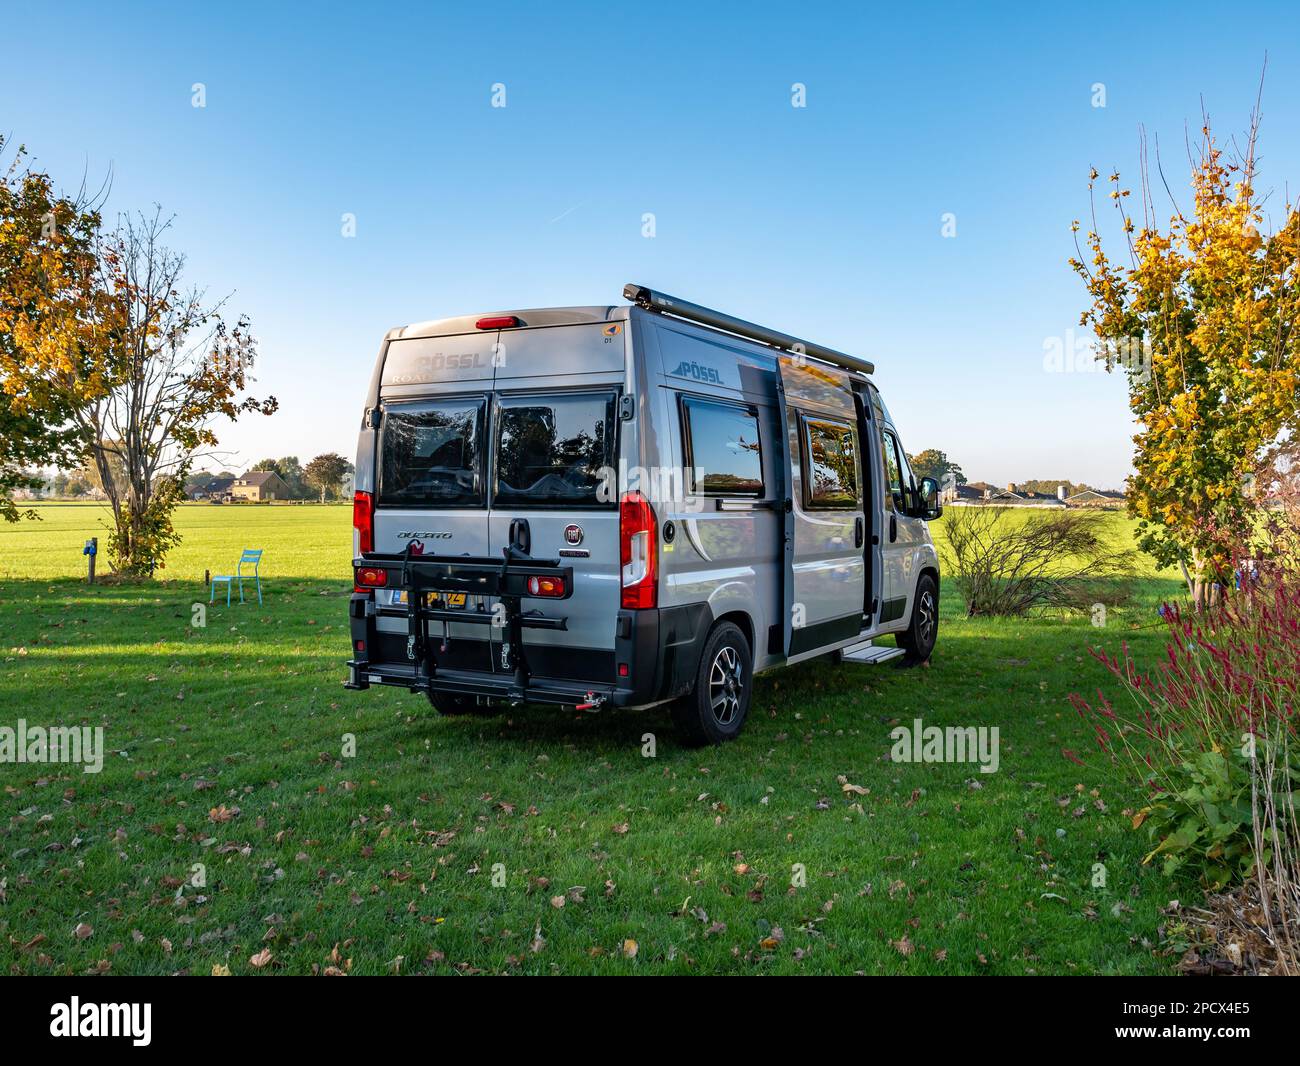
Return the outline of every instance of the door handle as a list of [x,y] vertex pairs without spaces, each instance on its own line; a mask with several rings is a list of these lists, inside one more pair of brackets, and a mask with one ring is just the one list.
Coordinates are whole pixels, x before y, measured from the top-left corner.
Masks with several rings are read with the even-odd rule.
[[531,540],[529,524],[527,519],[517,518],[511,520],[508,532],[509,544],[527,556],[531,553]]
[[863,546],[864,538],[864,517],[860,515],[855,518],[855,547],[859,548]]
[[890,518],[890,542],[892,543],[897,540],[897,519],[896,515],[891,513]]

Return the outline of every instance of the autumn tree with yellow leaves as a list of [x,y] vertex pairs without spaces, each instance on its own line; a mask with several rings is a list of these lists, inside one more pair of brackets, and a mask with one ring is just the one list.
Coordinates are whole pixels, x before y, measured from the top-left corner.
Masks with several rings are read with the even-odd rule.
[[[1268,549],[1254,540],[1260,517],[1252,480],[1263,457],[1300,430],[1300,351],[1295,333],[1300,305],[1300,215],[1292,204],[1281,205],[1275,226],[1266,226],[1266,198],[1257,191],[1256,150],[1259,122],[1258,104],[1243,146],[1229,157],[1215,140],[1207,117],[1198,141],[1190,147],[1191,201],[1186,211],[1166,183],[1161,194],[1173,204],[1167,229],[1161,230],[1144,152],[1139,198],[1141,225],[1135,220],[1132,194],[1112,172],[1108,189],[1125,249],[1120,262],[1108,256],[1099,233],[1095,201],[1084,250],[1069,262],[1083,280],[1093,301],[1080,320],[1097,334],[1100,358],[1127,375],[1131,408],[1139,424],[1128,506],[1139,521],[1139,544],[1163,565],[1181,565],[1196,603],[1206,603],[1214,589],[1229,582],[1234,560]],[[1088,186],[1091,194],[1099,176],[1094,169]]]
[[[27,168],[25,150],[19,147],[0,174],[0,371],[6,386],[0,389],[0,516],[13,523],[24,514],[13,502],[14,490],[36,486],[27,472],[43,465],[75,465],[79,450],[64,397],[15,371],[39,358],[31,353],[56,347],[91,350],[101,321],[94,305],[102,294],[90,298],[97,266],[95,243],[101,225],[96,197],[83,193],[70,197],[56,194],[47,175]],[[6,154],[6,139],[0,134],[0,161]]]
[[45,455],[57,455],[62,466],[92,463],[109,500],[114,520],[106,548],[115,571],[135,576],[152,573],[179,538],[170,522],[193,458],[218,446],[214,423],[254,411],[270,414],[277,408],[275,399],[258,400],[244,395],[257,349],[246,319],[228,323],[222,302],[209,303],[202,290],[183,286],[184,257],[162,244],[170,223],[158,213],[125,218],[115,231],[104,233],[98,211],[82,198],[55,196],[48,175],[13,165],[0,180],[0,395],[0,414],[39,427],[47,437]]

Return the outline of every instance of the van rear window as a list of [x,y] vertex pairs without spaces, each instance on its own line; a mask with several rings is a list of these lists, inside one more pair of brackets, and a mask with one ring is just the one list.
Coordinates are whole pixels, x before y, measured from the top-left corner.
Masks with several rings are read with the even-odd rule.
[[482,452],[485,401],[484,397],[450,399],[407,405],[389,405],[385,410],[381,440],[382,457],[378,504],[393,506],[479,506],[483,505]]
[[615,506],[617,494],[609,488],[615,459],[615,399],[613,393],[575,393],[497,397],[496,481],[493,506]]

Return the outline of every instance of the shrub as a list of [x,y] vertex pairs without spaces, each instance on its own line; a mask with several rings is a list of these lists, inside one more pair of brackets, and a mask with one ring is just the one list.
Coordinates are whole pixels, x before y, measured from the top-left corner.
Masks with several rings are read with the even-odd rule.
[[1090,610],[1095,603],[1121,603],[1130,596],[1134,550],[1114,545],[1109,515],[1097,510],[1056,510],[1037,512],[983,505],[949,509],[944,528],[946,542],[942,549],[945,571],[953,577],[954,585],[967,604],[967,615],[1023,615],[1040,608]]
[[1161,857],[1167,875],[1186,869],[1214,888],[1253,877],[1285,887],[1299,882],[1294,784],[1300,780],[1300,748],[1297,744],[1296,715],[1300,708],[1300,581],[1293,578],[1248,590],[1201,614],[1187,614],[1175,607],[1162,608],[1169,630],[1166,658],[1155,674],[1140,672],[1125,645],[1120,658],[1095,649],[1092,654],[1122,683],[1129,698],[1129,709],[1118,709],[1099,691],[1095,706],[1076,693],[1070,699],[1082,717],[1091,723],[1099,750],[1115,762],[1125,764],[1150,793],[1150,802],[1133,817],[1134,828],[1144,827],[1156,845],[1145,861]]

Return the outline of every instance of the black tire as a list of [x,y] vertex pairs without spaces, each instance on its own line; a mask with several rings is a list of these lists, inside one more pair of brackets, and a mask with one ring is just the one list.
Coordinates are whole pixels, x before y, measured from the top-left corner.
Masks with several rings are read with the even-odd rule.
[[938,613],[938,590],[935,581],[929,574],[924,574],[918,581],[911,619],[907,630],[896,635],[897,645],[905,650],[904,664],[915,665],[925,662],[930,658],[937,640],[939,620]]
[[673,720],[682,741],[689,746],[717,745],[735,738],[742,730],[749,710],[752,687],[752,653],[748,642],[738,626],[726,621],[717,624],[706,639],[692,692],[674,702],[671,707]]
[[428,693],[428,697],[431,704],[438,713],[445,716],[460,716],[491,713],[491,708],[485,705],[481,705],[474,696],[439,691],[435,690]]

